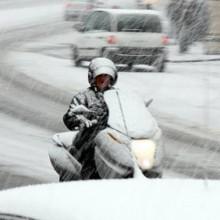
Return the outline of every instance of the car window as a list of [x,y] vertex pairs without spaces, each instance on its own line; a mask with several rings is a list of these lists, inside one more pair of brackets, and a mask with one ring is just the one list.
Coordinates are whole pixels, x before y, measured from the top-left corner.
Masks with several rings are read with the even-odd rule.
[[85,27],[85,31],[89,31],[94,29],[94,26],[97,19],[97,13],[93,13],[91,14],[87,17],[85,17],[85,22],[84,20]]
[[111,29],[111,22],[110,15],[108,13],[102,12],[97,12],[93,13],[89,16],[87,18],[85,22],[85,31],[97,30],[106,31],[110,31]]
[[128,14],[122,14],[117,17],[118,22],[117,23],[117,28],[119,32],[147,32],[160,33],[162,30],[161,23],[159,17],[154,15],[146,15]]

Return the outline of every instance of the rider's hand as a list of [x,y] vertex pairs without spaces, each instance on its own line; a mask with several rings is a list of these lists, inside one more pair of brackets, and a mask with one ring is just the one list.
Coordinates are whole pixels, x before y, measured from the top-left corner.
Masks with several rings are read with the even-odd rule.
[[69,110],[68,114],[71,116],[75,114],[88,113],[86,114],[91,113],[92,113],[92,111],[88,109],[88,108],[83,105],[79,105],[71,104],[69,108]]
[[87,128],[92,127],[94,123],[92,123],[94,122],[88,119],[84,116],[82,115],[78,115],[77,118],[80,122],[81,123],[81,127],[84,126]]
[[68,114],[69,116],[73,116],[75,114],[74,109],[75,109],[75,105],[73,104],[72,103],[69,107]]

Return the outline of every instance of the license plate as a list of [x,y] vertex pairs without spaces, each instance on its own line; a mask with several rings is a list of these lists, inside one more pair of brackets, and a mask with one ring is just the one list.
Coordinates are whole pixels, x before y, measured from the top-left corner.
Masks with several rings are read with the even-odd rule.
[[96,56],[97,54],[97,50],[95,49],[85,49],[81,50],[81,55],[86,56]]

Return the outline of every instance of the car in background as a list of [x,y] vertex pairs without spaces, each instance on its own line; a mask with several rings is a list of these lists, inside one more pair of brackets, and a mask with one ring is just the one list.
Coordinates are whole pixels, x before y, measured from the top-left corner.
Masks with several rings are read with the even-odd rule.
[[168,39],[163,28],[163,20],[158,11],[152,10],[119,9],[94,9],[91,13],[83,22],[76,23],[74,26],[78,31],[73,47],[73,57],[76,66],[81,65],[81,61],[89,61],[96,57],[107,57],[117,64],[126,64],[130,69],[135,64],[143,64],[154,67],[155,71],[163,72],[165,68],[166,54],[166,46],[168,43]]
[[92,10],[95,6],[94,0],[68,0],[65,2],[64,11],[64,19],[67,21],[71,20],[75,20],[79,19],[82,15],[87,14]]
[[108,0],[110,1],[102,0],[96,0],[95,2],[95,6],[96,8],[100,8],[117,9],[138,9],[139,5],[138,1],[136,0]]
[[134,180],[130,179],[124,180],[107,180],[73,181],[54,184],[53,183],[22,187],[0,191],[0,219],[3,220],[135,220],[177,220],[208,220],[206,219],[216,220],[220,219],[220,214],[218,210],[220,187],[219,180],[211,180],[207,179],[209,185],[204,185],[204,179],[174,178],[175,179],[170,178],[159,179],[154,181],[150,180]]

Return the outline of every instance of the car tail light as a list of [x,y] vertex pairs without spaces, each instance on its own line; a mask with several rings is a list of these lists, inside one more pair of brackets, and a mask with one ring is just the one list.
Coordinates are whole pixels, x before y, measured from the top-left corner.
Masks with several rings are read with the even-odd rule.
[[107,42],[110,44],[116,44],[118,41],[116,37],[117,36],[111,35],[107,37]]
[[67,8],[72,7],[74,5],[71,3],[66,3],[65,6]]
[[169,39],[167,35],[163,35],[162,38],[162,44],[165,45],[169,44]]
[[90,10],[94,8],[92,4],[90,4],[86,6],[86,10]]

